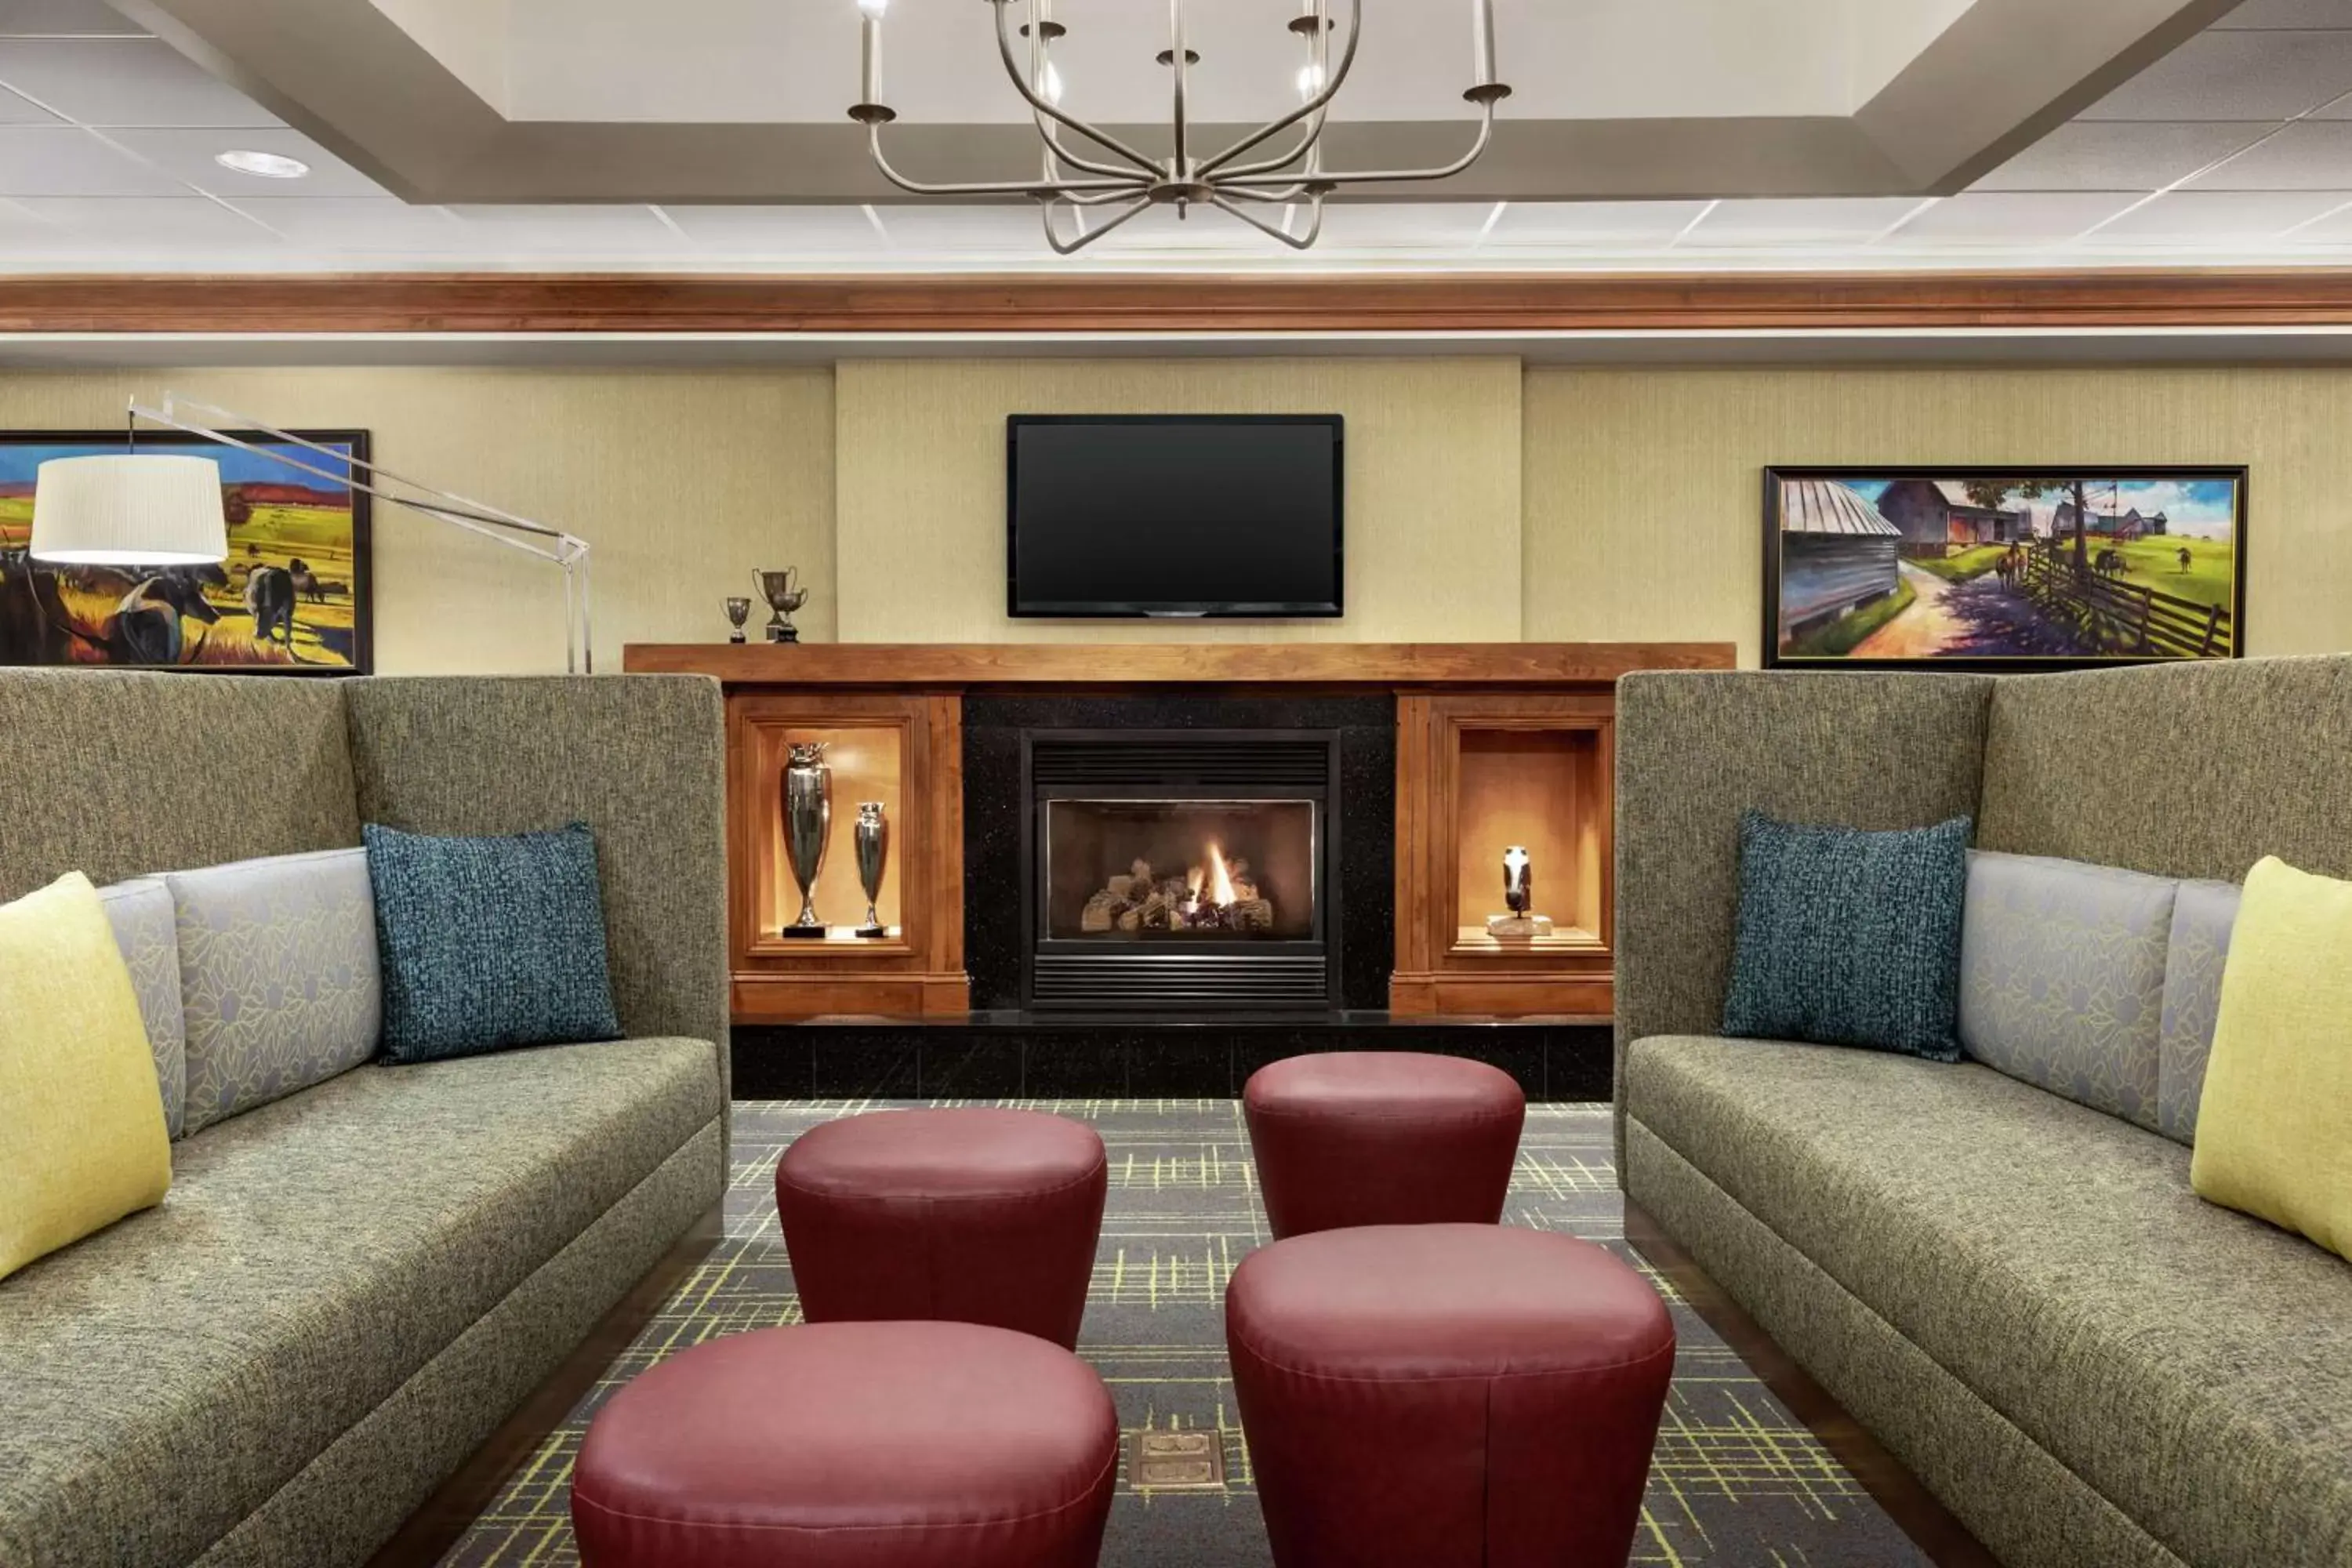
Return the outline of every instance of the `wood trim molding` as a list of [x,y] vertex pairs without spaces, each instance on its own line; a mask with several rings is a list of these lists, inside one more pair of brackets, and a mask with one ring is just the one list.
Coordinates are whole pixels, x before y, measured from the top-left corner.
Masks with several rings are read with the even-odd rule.
[[856,643],[632,644],[624,648],[624,668],[630,673],[698,674],[714,677],[730,686],[766,685],[786,688],[948,689],[1000,685],[1077,687],[1106,684],[1214,684],[1408,687],[1463,685],[1491,688],[1608,683],[1634,669],[1722,669],[1735,666],[1735,646],[1727,643],[1591,643],[1369,644],[1301,642],[1279,644],[860,644]]
[[2027,328],[2300,327],[2352,325],[2352,268],[1942,273],[1143,276],[1011,275],[787,277],[436,274],[163,276],[30,276],[0,279],[0,332],[272,333],[741,332],[750,333],[1287,333]]

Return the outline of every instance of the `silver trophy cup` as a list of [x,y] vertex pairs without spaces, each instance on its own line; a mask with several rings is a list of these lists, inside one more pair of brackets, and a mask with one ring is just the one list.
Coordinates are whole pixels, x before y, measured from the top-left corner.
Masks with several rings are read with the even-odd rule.
[[853,837],[860,882],[868,902],[864,922],[854,933],[860,938],[873,939],[886,937],[888,933],[878,914],[877,903],[887,858],[889,830],[883,801],[859,802]]
[[831,818],[831,775],[823,759],[825,742],[792,743],[784,774],[782,808],[789,864],[803,901],[797,920],[780,932],[785,937],[821,939],[827,933],[814,907],[813,891],[826,855]]
[[797,584],[797,568],[787,568],[781,571],[768,570],[755,571],[754,577],[762,597],[774,613],[765,628],[766,639],[772,643],[797,643],[800,635],[791,620],[792,613],[801,608],[808,599],[809,590]]
[[1526,916],[1531,908],[1532,891],[1532,869],[1529,853],[1524,847],[1507,847],[1503,855],[1505,904],[1513,916]]

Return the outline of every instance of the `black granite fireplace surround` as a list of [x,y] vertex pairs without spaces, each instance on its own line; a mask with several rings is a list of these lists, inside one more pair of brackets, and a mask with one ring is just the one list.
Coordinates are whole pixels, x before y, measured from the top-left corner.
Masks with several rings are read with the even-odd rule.
[[[1293,985],[1273,1004],[1277,1009],[1376,1010],[1384,1008],[1394,942],[1395,706],[1387,696],[1251,696],[1171,692],[966,697],[964,705],[965,952],[974,1012],[1025,1010],[1041,1003],[1024,957],[1035,952],[1034,811],[1041,793],[1024,764],[1024,739],[1136,736],[1233,744],[1257,733],[1271,741],[1328,740],[1337,754],[1336,776],[1328,782],[1330,863],[1323,868],[1318,954],[1336,944],[1339,963],[1308,997]],[[1097,1009],[1160,1021],[1182,1016],[1188,1008],[1145,988],[1133,1007]],[[1209,995],[1188,1011],[1206,1016],[1249,1005],[1245,984],[1232,999]],[[1178,777],[1173,794],[1251,794],[1244,783],[1219,791]],[[1246,964],[1247,943],[1217,943],[1214,950]],[[1300,795],[1310,791],[1268,785],[1257,794]],[[1209,776],[1239,781],[1231,765]],[[1068,952],[1076,943],[1045,944]]]

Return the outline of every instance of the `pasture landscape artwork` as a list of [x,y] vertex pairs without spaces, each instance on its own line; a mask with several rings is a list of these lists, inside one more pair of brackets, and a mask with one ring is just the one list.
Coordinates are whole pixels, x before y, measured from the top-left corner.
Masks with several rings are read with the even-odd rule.
[[29,546],[38,467],[49,458],[124,451],[123,434],[0,433],[0,665],[197,668],[216,673],[365,674],[373,661],[369,585],[370,498],[350,488],[350,459],[368,459],[364,431],[293,432],[336,453],[333,458],[245,432],[237,437],[324,472],[307,473],[258,453],[203,439],[140,432],[135,448],[206,457],[220,464],[229,555],[218,565],[164,568],[51,565],[30,558]]
[[2116,471],[2021,468],[1778,468],[1766,470],[1766,609],[1763,644],[1766,666],[1940,667],[2011,669],[2237,657],[2242,653],[2247,480],[2243,468],[2144,468]]

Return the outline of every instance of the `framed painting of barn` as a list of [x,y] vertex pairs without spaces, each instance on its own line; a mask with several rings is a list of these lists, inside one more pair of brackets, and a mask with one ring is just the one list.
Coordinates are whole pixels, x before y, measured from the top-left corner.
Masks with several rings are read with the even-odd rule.
[[337,454],[331,458],[249,431],[231,435],[321,472],[307,472],[256,452],[184,435],[138,432],[133,449],[205,457],[220,464],[229,555],[220,564],[188,567],[51,566],[31,558],[28,548],[38,466],[50,458],[124,452],[124,432],[0,432],[0,665],[203,669],[207,672],[320,676],[368,673],[373,664],[370,498],[350,486],[350,460],[369,458],[369,433],[356,430],[292,432]]
[[2243,467],[1775,468],[1765,470],[1763,662],[1767,668],[1943,668],[2012,671],[2240,657],[2242,651],[2248,474]]

